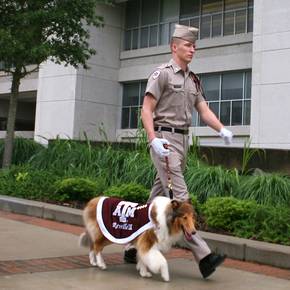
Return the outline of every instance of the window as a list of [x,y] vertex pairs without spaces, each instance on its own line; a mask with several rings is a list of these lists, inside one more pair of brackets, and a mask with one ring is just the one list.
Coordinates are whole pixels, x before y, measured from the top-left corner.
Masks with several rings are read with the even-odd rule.
[[[224,125],[232,126],[241,125],[250,125],[251,96],[251,71],[239,71],[237,72],[230,72],[215,74],[205,74],[200,76],[205,94],[208,105]],[[197,114],[198,113],[194,112],[193,122],[193,126],[205,126],[205,125]]]
[[138,120],[140,120],[140,110],[143,103],[143,100],[146,87],[146,83],[145,81],[143,82],[138,82],[128,83],[123,85],[123,89],[122,112],[122,117],[121,128],[124,129],[133,128],[137,128],[138,126]]
[[201,39],[235,34],[253,32],[253,0],[129,0],[126,4],[126,15],[124,39],[124,49],[128,50],[168,44],[174,29],[176,23],[197,27],[200,31],[198,37]]

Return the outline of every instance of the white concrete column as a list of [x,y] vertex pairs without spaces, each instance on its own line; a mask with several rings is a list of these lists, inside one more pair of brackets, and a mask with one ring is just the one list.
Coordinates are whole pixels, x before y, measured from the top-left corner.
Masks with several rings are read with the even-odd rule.
[[287,0],[281,0],[277,1],[271,0],[254,0],[254,20],[253,43],[252,93],[251,129],[252,147],[290,149],[290,51],[290,2]]
[[76,82],[76,69],[55,64],[49,61],[41,65],[39,73],[39,78],[37,94],[35,125],[35,140],[41,143],[46,143],[44,139],[54,139],[58,136],[62,138],[73,138],[73,134],[75,110]]

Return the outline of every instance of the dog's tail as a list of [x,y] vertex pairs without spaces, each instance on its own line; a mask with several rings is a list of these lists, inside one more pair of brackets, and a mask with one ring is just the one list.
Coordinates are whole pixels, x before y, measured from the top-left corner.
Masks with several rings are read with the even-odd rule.
[[92,245],[92,241],[90,237],[90,236],[87,231],[85,232],[84,232],[80,235],[79,240],[79,246],[82,247],[91,247]]

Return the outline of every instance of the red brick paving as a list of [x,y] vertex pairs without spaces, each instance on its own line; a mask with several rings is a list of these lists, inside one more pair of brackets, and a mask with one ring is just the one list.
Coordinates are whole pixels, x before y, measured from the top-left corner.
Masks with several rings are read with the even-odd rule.
[[[90,267],[87,255],[83,255],[79,256],[74,256],[51,258],[8,261],[0,261],[0,276],[23,273],[45,272],[50,271],[55,271],[69,269],[78,269]],[[0,217],[22,222],[50,229],[73,234],[78,235],[83,232],[83,227],[71,225],[53,221],[22,215],[0,211]],[[290,280],[290,270],[273,267],[271,266],[231,259],[226,259],[223,265],[224,267],[233,268],[241,270],[274,277]],[[193,259],[192,255],[189,251],[178,249],[173,249],[165,256],[169,259],[183,258],[188,259]],[[123,260],[122,254],[117,253],[115,254],[104,254],[104,258],[108,266],[109,265],[119,265],[124,263]]]

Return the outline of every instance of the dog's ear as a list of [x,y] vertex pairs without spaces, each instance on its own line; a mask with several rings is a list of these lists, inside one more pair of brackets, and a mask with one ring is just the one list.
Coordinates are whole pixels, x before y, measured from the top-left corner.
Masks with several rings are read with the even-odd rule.
[[172,209],[175,210],[179,208],[180,206],[180,202],[176,200],[172,200],[171,203]]

